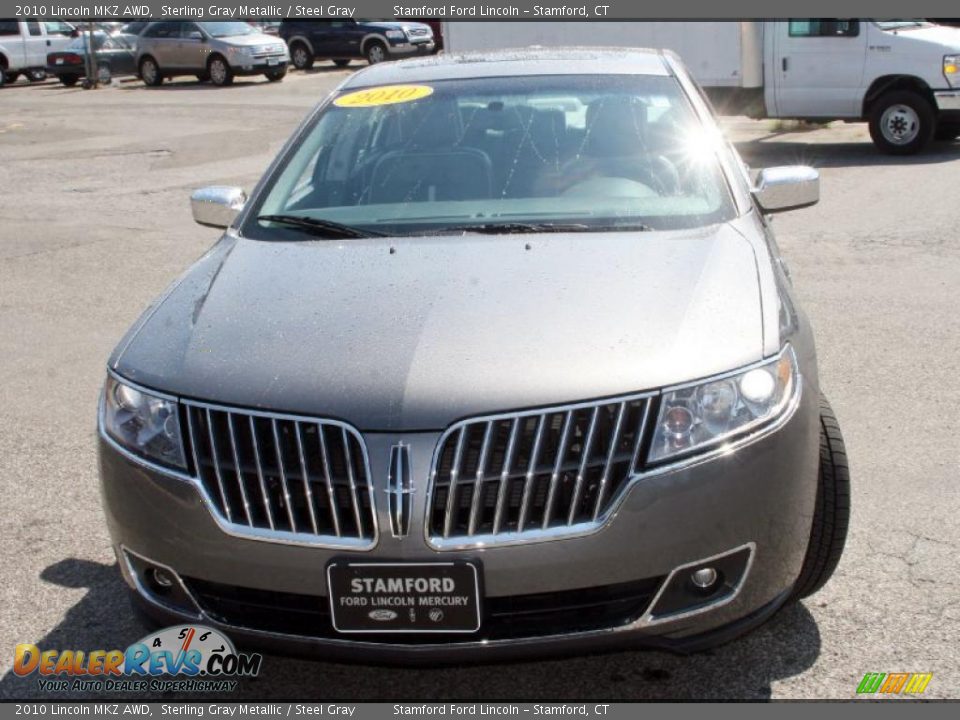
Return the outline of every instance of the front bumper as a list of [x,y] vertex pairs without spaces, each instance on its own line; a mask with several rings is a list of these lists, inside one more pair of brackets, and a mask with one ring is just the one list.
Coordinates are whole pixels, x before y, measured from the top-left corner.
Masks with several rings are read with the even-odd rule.
[[436,45],[433,40],[412,43],[402,42],[390,45],[389,51],[391,55],[429,54],[434,52]]
[[948,91],[934,91],[934,97],[939,111],[951,113],[960,113],[960,90],[950,90]]
[[281,56],[277,57],[265,58],[257,58],[248,63],[244,60],[237,63],[231,66],[235,75],[253,75],[262,74],[269,71],[281,70],[289,65],[289,58]]
[[[428,547],[421,528],[427,499],[422,491],[414,496],[413,530],[403,539],[392,538],[383,496],[391,445],[402,442],[411,446],[412,477],[426,479],[438,433],[366,435],[381,531],[377,545],[371,551],[346,553],[342,550],[279,544],[226,535],[212,518],[193,484],[135,463],[101,437],[100,464],[105,512],[125,577],[152,616],[170,622],[197,620],[222,629],[239,642],[292,652],[380,662],[403,661],[441,662],[591,651],[605,647],[655,646],[682,649],[696,648],[703,638],[724,637],[761,621],[785,600],[800,570],[809,537],[817,480],[819,419],[815,392],[805,389],[793,414],[779,429],[725,455],[636,482],[606,526],[592,535],[517,546],[439,552]],[[586,630],[559,629],[533,637],[464,636],[441,643],[388,636],[374,642],[320,628],[281,632],[218,619],[193,607],[181,611],[155,602],[138,582],[123,555],[127,551],[166,567],[181,577],[226,586],[315,598],[318,607],[328,601],[325,568],[333,558],[404,561],[471,559],[483,567],[483,595],[490,603],[498,599],[661,580],[685,565],[745,546],[753,548],[749,566],[734,596],[696,612],[651,619],[648,613]]]

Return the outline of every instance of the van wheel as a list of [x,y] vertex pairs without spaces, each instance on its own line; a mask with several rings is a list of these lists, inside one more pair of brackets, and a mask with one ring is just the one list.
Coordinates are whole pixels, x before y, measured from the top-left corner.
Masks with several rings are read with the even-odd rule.
[[312,67],[314,63],[314,55],[306,45],[302,42],[296,42],[290,49],[291,60],[295,68],[302,70],[306,70]]
[[347,67],[351,61],[348,57],[347,59],[334,59],[333,62],[336,67],[340,68]]
[[366,49],[365,54],[369,64],[376,64],[388,60],[389,58],[386,46],[380,41],[376,40],[372,40],[368,45]]
[[139,67],[139,73],[142,80],[146,85],[154,87],[162,85],[163,80],[163,76],[157,63],[152,57],[148,56],[141,59]]
[[871,109],[869,121],[870,135],[875,145],[883,152],[894,155],[904,155],[915,154],[928,144],[933,136],[935,124],[935,114],[930,102],[921,95],[912,91],[891,91],[875,101]]
[[835,570],[843,551],[849,525],[851,502],[849,467],[844,443],[838,422],[826,398],[820,397],[820,457],[817,496],[809,544],[799,577],[793,589],[792,599],[804,598],[818,591],[829,579]]
[[219,87],[227,86],[232,84],[234,79],[234,75],[230,66],[224,58],[218,55],[214,55],[208,62],[208,71],[211,83]]
[[939,141],[951,141],[960,137],[960,122],[941,122],[937,127],[934,137]]

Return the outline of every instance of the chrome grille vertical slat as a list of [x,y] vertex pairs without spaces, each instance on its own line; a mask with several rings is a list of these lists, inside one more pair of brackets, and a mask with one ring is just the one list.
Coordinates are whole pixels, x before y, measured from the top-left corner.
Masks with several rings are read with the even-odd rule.
[[237,449],[237,445],[234,425],[232,413],[227,412],[226,415],[229,434],[229,439],[231,451],[234,463],[234,471],[241,498],[247,525],[252,525],[253,523],[250,504],[246,490],[242,467]]
[[504,457],[497,497],[492,530],[493,534],[497,534],[500,531],[509,482],[512,461],[515,450],[519,427],[521,422],[521,418],[513,418],[508,441]]
[[444,518],[443,537],[449,537],[452,530],[456,501],[457,482],[463,457],[463,449],[466,432],[466,425],[459,430],[456,447],[450,473],[446,509]]
[[319,529],[315,509],[309,473],[304,450],[302,438],[301,425],[300,421],[294,421],[294,432],[299,461],[302,475],[302,479],[306,503],[309,513],[312,529],[314,534],[319,534]]
[[570,429],[573,422],[573,417],[574,411],[571,410],[566,412],[560,440],[558,446],[557,454],[553,471],[551,476],[549,489],[545,505],[541,526],[544,530],[549,526],[556,494],[557,487],[564,457],[566,455]]
[[225,486],[221,473],[219,455],[214,434],[211,409],[206,408],[206,421],[211,452],[211,458],[215,476],[223,505],[225,515],[228,522],[233,522],[233,517],[229,501],[227,497]]
[[544,414],[539,416],[536,433],[525,478],[518,519],[517,531],[522,532],[525,527],[529,511],[531,499],[531,492],[539,460],[543,436],[548,416]]
[[610,439],[608,452],[599,483],[592,516],[592,520],[596,521],[600,514],[603,504],[606,488],[614,458],[621,436],[623,423],[627,408],[627,403],[623,402],[619,404],[613,433]]
[[329,455],[324,432],[322,426],[316,425],[319,440],[324,477],[330,506],[330,510],[334,531],[337,537],[341,536],[341,528],[339,515],[337,507],[337,500],[333,480],[330,469]]
[[482,499],[484,492],[485,468],[489,458],[489,452],[491,436],[493,431],[494,423],[488,422],[485,429],[474,482],[474,487],[468,524],[468,535],[475,535],[479,515],[482,507]]
[[261,458],[254,417],[248,416],[249,424],[251,435],[251,441],[257,476],[265,512],[269,527],[272,531],[276,529],[269,493],[263,472],[263,464]]
[[358,537],[363,536],[363,525],[361,517],[360,504],[358,496],[358,492],[349,436],[345,428],[341,428],[343,447],[344,454],[351,499],[351,503]]
[[444,432],[435,448],[426,513],[427,542],[436,549],[458,549],[516,543],[590,533],[608,518],[610,512],[638,475],[654,391],[588,402],[472,418],[455,423]]
[[286,508],[291,530],[293,532],[297,532],[297,526],[294,515],[285,466],[282,454],[282,448],[276,419],[271,419],[271,428],[275,446],[279,477],[281,482],[281,491],[284,498],[284,504]]
[[596,430],[600,409],[600,405],[593,408],[589,427],[581,451],[581,460],[575,481],[574,488],[567,519],[567,524],[573,524],[575,520],[589,461]]

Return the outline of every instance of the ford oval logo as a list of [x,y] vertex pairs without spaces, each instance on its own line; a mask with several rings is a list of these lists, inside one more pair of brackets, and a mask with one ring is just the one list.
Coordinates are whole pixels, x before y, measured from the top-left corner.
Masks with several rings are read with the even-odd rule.
[[368,615],[372,620],[383,622],[394,620],[398,617],[397,613],[388,609],[375,609],[370,611]]

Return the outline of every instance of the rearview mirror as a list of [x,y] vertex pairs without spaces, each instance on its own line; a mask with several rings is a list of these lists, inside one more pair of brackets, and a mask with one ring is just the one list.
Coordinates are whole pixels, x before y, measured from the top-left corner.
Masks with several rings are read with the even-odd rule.
[[191,207],[193,218],[197,223],[208,227],[223,228],[229,227],[243,208],[247,199],[245,192],[241,188],[226,186],[212,186],[196,190],[191,197]]
[[766,213],[773,213],[810,206],[818,202],[820,194],[820,182],[819,173],[816,169],[806,166],[781,166],[761,170],[752,193],[760,208]]

